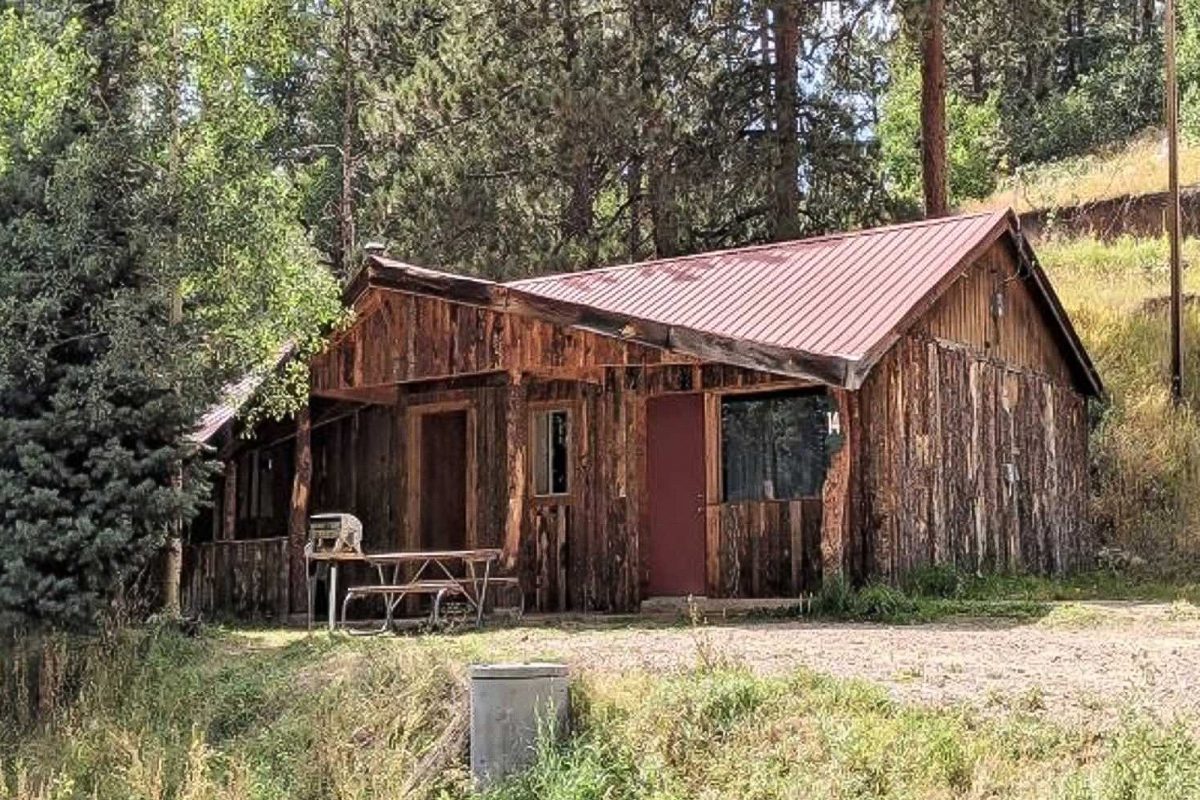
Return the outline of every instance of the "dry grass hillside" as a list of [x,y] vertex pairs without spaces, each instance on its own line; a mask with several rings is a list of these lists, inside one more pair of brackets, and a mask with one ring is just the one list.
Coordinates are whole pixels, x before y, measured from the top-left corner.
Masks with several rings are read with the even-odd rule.
[[[1167,170],[1162,132],[1152,131],[1121,145],[1102,152],[1045,164],[1031,165],[1002,180],[995,192],[987,198],[964,203],[963,210],[1001,210],[1011,207],[1020,212],[1068,206],[1130,194],[1134,195],[1164,191],[1167,185]],[[1180,178],[1184,186],[1200,184],[1200,145],[1184,141],[1180,151]]]
[[[1200,559],[1200,420],[1193,409],[1200,409],[1200,283],[1200,276],[1194,268],[1186,271],[1185,356],[1187,408],[1173,409],[1168,390],[1168,314],[1165,296],[1169,288],[1165,241],[1125,238],[1106,244],[1093,239],[1060,239],[1041,243],[1038,253],[1097,366],[1108,390],[1108,399],[1094,409],[1092,448],[1092,478],[1097,528],[1104,542],[1133,552],[1158,574],[1186,576]],[[1200,264],[1200,241],[1188,240],[1184,247],[1185,263]]]

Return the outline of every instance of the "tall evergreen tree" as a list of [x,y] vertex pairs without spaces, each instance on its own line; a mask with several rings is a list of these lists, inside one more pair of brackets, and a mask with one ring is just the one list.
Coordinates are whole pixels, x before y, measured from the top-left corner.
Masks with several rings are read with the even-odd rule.
[[[251,1],[28,3],[0,14],[0,37],[25,43],[0,55],[3,73],[33,73],[35,64],[50,63],[28,101],[37,107],[35,131],[4,118],[6,159],[0,165],[0,546],[0,627],[87,625],[125,591],[167,542],[172,524],[190,517],[207,493],[205,462],[188,436],[226,379],[270,362],[286,340],[310,348],[337,313],[336,284],[316,263],[297,223],[299,206],[291,179],[264,149],[276,124],[264,85],[293,67],[294,51],[269,33],[286,31],[284,8]],[[59,52],[77,53],[78,59],[53,58]]]
[[[398,254],[423,262],[500,276],[592,266],[647,255],[668,255],[875,222],[883,212],[877,153],[870,143],[874,101],[883,86],[876,1],[855,0],[831,10],[804,3],[660,0],[621,5],[601,0],[423,2],[385,0],[356,6],[352,35],[357,62],[355,226],[359,240],[382,239]],[[340,111],[324,114],[320,146],[331,153],[342,129]],[[776,11],[795,10],[779,60]],[[336,67],[325,71],[324,97],[337,97]],[[335,188],[337,165],[330,159],[321,186]],[[331,12],[325,21],[329,42],[342,23]],[[320,219],[330,219],[336,191],[328,193]],[[325,47],[335,61],[338,47]]]

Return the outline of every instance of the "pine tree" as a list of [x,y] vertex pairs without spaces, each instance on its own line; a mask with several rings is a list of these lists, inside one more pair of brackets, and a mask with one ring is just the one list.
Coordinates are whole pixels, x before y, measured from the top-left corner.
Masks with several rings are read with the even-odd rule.
[[[355,4],[356,144],[355,226],[360,240],[382,240],[396,253],[420,262],[499,277],[592,266],[648,255],[672,255],[875,222],[882,214],[877,151],[869,145],[873,103],[884,82],[875,64],[885,31],[872,29],[872,0],[842,4],[833,13],[796,3],[659,0],[617,6],[601,0],[416,3],[410,0]],[[782,63],[773,59],[772,6],[797,8]],[[341,130],[341,112],[326,100],[318,146],[331,153]],[[334,63],[323,72],[326,98],[338,97],[338,66]],[[331,157],[319,184],[331,190],[337,185],[337,165]],[[328,191],[319,220],[332,220],[336,191]],[[330,44],[341,23],[332,12],[324,21]],[[791,82],[790,90],[774,91],[780,75]],[[336,63],[338,47],[324,48]]]
[[316,263],[295,220],[299,207],[295,188],[262,147],[275,123],[256,82],[291,68],[292,50],[266,51],[256,3],[212,2],[31,4],[2,18],[28,47],[0,55],[6,72],[20,72],[59,49],[85,55],[42,77],[51,90],[31,94],[43,121],[34,132],[5,118],[7,159],[0,166],[0,450],[0,627],[85,626],[124,595],[163,547],[172,525],[189,519],[207,493],[208,465],[189,435],[227,379],[271,360],[285,340],[310,348],[336,313],[336,284]]

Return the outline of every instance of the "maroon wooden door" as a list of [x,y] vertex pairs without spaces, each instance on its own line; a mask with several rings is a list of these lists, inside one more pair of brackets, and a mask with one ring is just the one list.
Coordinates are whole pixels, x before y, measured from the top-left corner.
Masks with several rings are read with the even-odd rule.
[[649,399],[647,409],[647,481],[649,512],[648,545],[646,549],[649,596],[666,596],[703,595],[705,591],[705,486],[704,409],[703,396],[698,394],[679,394]]
[[464,410],[421,415],[420,446],[419,544],[422,549],[443,550],[464,548],[466,535],[467,481],[466,437],[467,433],[467,415]]

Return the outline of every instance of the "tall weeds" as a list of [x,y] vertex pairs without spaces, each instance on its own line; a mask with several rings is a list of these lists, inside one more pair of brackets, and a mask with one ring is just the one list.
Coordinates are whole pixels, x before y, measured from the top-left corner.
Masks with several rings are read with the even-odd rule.
[[13,800],[53,797],[141,798],[424,798],[462,783],[467,710],[459,667],[438,649],[421,646],[388,649],[387,642],[332,642],[323,637],[259,646],[252,638],[217,635],[196,639],[152,628],[119,633],[99,642],[68,642],[61,649],[63,668],[77,676],[78,691],[30,727],[7,713],[20,713],[16,705],[7,708],[0,733],[0,799]]
[[[1200,418],[1194,410],[1200,406],[1200,341],[1200,276],[1187,272],[1184,334],[1191,346],[1185,348],[1185,386],[1188,404],[1178,409],[1171,403],[1168,374],[1169,334],[1165,241],[1127,238],[1108,243],[1086,238],[1045,242],[1037,251],[1103,378],[1109,397],[1094,409],[1091,447],[1094,520],[1103,542],[1133,554],[1133,565],[1142,564],[1160,574],[1181,575],[1200,561]],[[1186,242],[1185,260],[1200,263],[1200,240]]]

